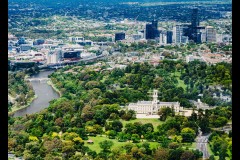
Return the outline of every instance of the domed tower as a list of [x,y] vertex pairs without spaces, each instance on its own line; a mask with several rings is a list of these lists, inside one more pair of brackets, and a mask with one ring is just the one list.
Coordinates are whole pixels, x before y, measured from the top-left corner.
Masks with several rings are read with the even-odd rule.
[[153,96],[152,105],[151,114],[156,113],[157,113],[157,109],[158,111],[157,107],[158,101],[159,103],[158,96],[158,90],[154,89],[153,92],[152,98]]
[[153,98],[153,102],[152,100],[153,104],[157,104],[158,102],[158,90],[154,89],[153,92],[153,97],[152,95]]

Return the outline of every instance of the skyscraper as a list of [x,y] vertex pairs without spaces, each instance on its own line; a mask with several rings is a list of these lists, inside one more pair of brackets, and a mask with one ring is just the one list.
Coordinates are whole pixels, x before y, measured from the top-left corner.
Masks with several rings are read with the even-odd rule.
[[183,33],[187,31],[185,30],[189,28],[188,27],[187,25],[176,25],[173,29],[173,33],[174,37],[173,37],[175,41],[175,43],[187,43],[188,41],[188,37]]
[[146,24],[146,33],[145,38],[148,39],[154,39],[154,30],[152,26],[152,24]]
[[191,40],[197,43],[199,43],[199,33],[200,35],[198,28],[200,23],[199,21],[198,10],[199,9],[195,8],[192,10],[191,21],[191,25],[190,25],[188,30],[186,34],[189,38],[189,40]]
[[158,28],[158,21],[157,20],[153,20],[152,23],[153,28],[157,30]]
[[152,24],[146,24],[146,34],[145,38],[148,39],[154,39],[158,37],[159,37],[158,25],[158,21],[154,20],[153,19]]
[[171,31],[167,31],[167,44],[171,44],[173,41],[172,42],[173,32]]
[[199,9],[195,8],[192,10],[192,13],[191,22],[192,28],[197,28],[195,27],[199,26],[200,22],[199,23],[198,10]]

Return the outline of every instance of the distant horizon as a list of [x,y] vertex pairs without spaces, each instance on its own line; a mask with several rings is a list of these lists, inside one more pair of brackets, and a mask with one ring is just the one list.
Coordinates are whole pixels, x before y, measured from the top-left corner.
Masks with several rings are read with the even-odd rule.
[[[90,2],[95,2],[99,1],[100,3],[100,1],[104,2],[108,1],[117,2],[145,2],[143,3],[150,2],[191,2],[189,1],[194,2],[207,2],[205,1],[218,2],[220,1],[225,2],[232,2],[232,0],[93,0]],[[88,1],[86,0],[8,0],[8,2],[24,2],[28,1],[37,2],[45,2],[49,1],[50,2],[55,2],[53,1],[59,2],[64,1],[69,2],[73,1],[71,2],[77,1],[81,2],[82,1]]]

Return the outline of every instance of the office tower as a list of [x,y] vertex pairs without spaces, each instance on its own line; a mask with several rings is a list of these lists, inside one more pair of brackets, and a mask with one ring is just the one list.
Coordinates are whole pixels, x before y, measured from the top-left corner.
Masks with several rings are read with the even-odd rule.
[[171,44],[173,41],[172,42],[173,32],[171,31],[167,31],[167,44]]
[[195,27],[199,26],[200,22],[199,23],[198,10],[199,9],[195,8],[192,10],[192,13],[191,22],[192,28],[197,28]]
[[157,20],[153,20],[152,22],[152,26],[156,31],[158,28],[158,21]]
[[154,30],[154,37],[156,38],[160,36],[160,31],[158,29],[158,21],[157,20],[153,20],[152,22],[152,26]]
[[198,10],[199,9],[195,8],[192,10],[191,21],[191,25],[190,25],[188,30],[185,35],[189,37],[189,40],[191,40],[197,43],[200,43],[201,39],[201,38],[199,39],[200,34],[199,31],[198,26],[199,28],[199,23]]
[[125,33],[121,32],[119,33],[115,33],[115,42],[120,40],[124,40],[125,38]]
[[206,42],[206,29],[205,28],[200,30],[201,34],[201,41],[202,43]]
[[145,38],[148,39],[154,39],[158,37],[159,37],[160,32],[158,30],[158,21],[157,20],[153,20],[152,23],[153,24],[146,24],[146,33]]
[[206,41],[209,42],[216,42],[216,33],[215,29],[211,26],[207,26],[206,29]]
[[174,37],[173,38],[175,39],[175,43],[187,43],[188,41],[188,39],[186,35],[185,36],[186,29],[187,31],[188,27],[187,25],[176,25],[175,27],[174,25],[173,32]]
[[154,27],[153,29],[152,24],[146,24],[146,33],[145,38],[148,39],[155,39],[154,32]]
[[166,31],[162,31],[160,34],[159,39],[159,43],[162,44],[167,44],[167,35]]

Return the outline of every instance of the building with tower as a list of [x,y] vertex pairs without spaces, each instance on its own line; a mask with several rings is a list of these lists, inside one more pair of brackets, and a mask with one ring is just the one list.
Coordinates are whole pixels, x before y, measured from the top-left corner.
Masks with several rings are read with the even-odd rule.
[[175,113],[179,113],[179,112],[183,111],[183,107],[181,107],[179,102],[162,102],[158,100],[158,90],[155,89],[153,90],[152,101],[139,101],[136,103],[130,103],[127,108],[129,109],[127,110],[133,110],[138,114],[146,114],[153,115],[157,114],[160,109],[164,107],[169,107],[173,109],[174,109]]

